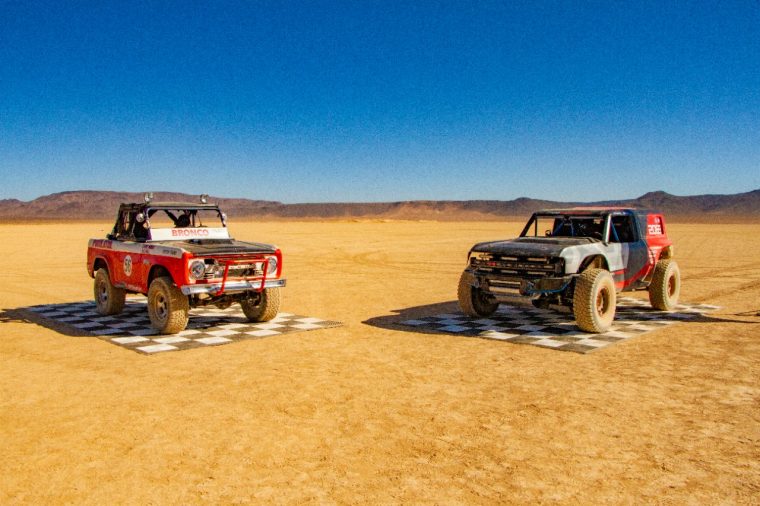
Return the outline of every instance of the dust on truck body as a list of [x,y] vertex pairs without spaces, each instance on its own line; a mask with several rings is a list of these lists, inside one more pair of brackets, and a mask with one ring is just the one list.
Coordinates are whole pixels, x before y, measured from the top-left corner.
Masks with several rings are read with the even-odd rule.
[[663,214],[654,211],[624,208],[574,208],[539,211],[533,214],[519,236],[513,239],[479,243],[472,247],[458,286],[458,300],[463,311],[472,316],[487,316],[494,313],[500,304],[520,298],[530,299],[536,307],[562,307],[571,309],[580,329],[590,332],[605,332],[611,325],[615,314],[616,294],[621,291],[648,290],[651,305],[658,310],[670,310],[677,302],[680,290],[680,273],[673,256],[673,245],[667,234]]
[[275,317],[279,309],[281,297],[279,289],[287,284],[282,275],[282,252],[276,247],[268,244],[238,241],[229,236],[226,216],[216,204],[209,204],[204,195],[199,203],[169,202],[153,202],[147,195],[144,203],[121,203],[113,230],[103,239],[90,239],[87,254],[87,271],[94,280],[94,296],[99,314],[110,315],[122,312],[127,293],[144,294],[148,299],[147,306],[151,324],[159,333],[172,334],[184,330],[188,322],[190,308],[209,305],[225,308],[238,302],[250,321],[267,321]]

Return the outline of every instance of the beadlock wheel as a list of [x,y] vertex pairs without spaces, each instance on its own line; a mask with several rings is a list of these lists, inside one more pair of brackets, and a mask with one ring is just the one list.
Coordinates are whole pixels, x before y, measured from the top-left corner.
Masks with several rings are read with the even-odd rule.
[[664,311],[670,311],[677,305],[680,294],[680,271],[676,262],[672,259],[664,259],[657,262],[650,285],[648,289],[650,302],[653,308]]
[[606,332],[611,326],[614,319],[616,308],[616,292],[613,279],[610,273],[603,269],[587,269],[576,280],[573,301],[573,310],[577,325],[582,331],[597,333]]

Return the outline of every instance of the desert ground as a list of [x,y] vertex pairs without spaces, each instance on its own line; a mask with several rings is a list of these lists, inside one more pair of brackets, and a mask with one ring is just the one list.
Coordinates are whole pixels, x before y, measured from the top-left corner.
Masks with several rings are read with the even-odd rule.
[[452,504],[565,503],[760,504],[760,225],[673,223],[670,228],[683,278],[682,301],[720,305],[721,309],[698,320],[675,324],[584,355],[492,340],[419,332],[376,323],[455,310],[456,285],[469,248],[474,242],[515,236],[523,225],[517,222],[305,221],[256,222],[249,220],[230,223],[235,238],[275,243],[283,249],[286,278],[282,310],[344,322],[342,327],[283,335],[188,351],[142,355],[94,337],[66,335],[28,320],[21,308],[48,303],[83,301],[92,298],[92,284],[84,265],[88,237],[104,237],[112,223],[0,224],[0,252],[7,269],[0,297],[0,504],[245,504],[249,503],[318,504]]

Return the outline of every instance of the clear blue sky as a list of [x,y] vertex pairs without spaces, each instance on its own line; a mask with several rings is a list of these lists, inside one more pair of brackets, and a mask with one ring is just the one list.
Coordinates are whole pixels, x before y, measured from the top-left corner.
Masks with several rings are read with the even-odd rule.
[[760,3],[756,1],[515,2],[333,1],[151,2],[0,0],[0,198],[32,199],[50,193],[69,190],[172,191],[297,202],[544,198],[559,200],[592,200],[635,197],[656,189],[680,195],[742,192],[760,188]]

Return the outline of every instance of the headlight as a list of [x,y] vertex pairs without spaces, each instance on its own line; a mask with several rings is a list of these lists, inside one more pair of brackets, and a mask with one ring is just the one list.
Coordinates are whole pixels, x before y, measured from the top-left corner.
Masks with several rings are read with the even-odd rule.
[[270,275],[276,273],[278,265],[278,262],[276,257],[269,257],[267,260],[267,274]]
[[197,260],[190,263],[189,271],[190,275],[193,279],[202,279],[206,272],[205,263],[201,260]]

